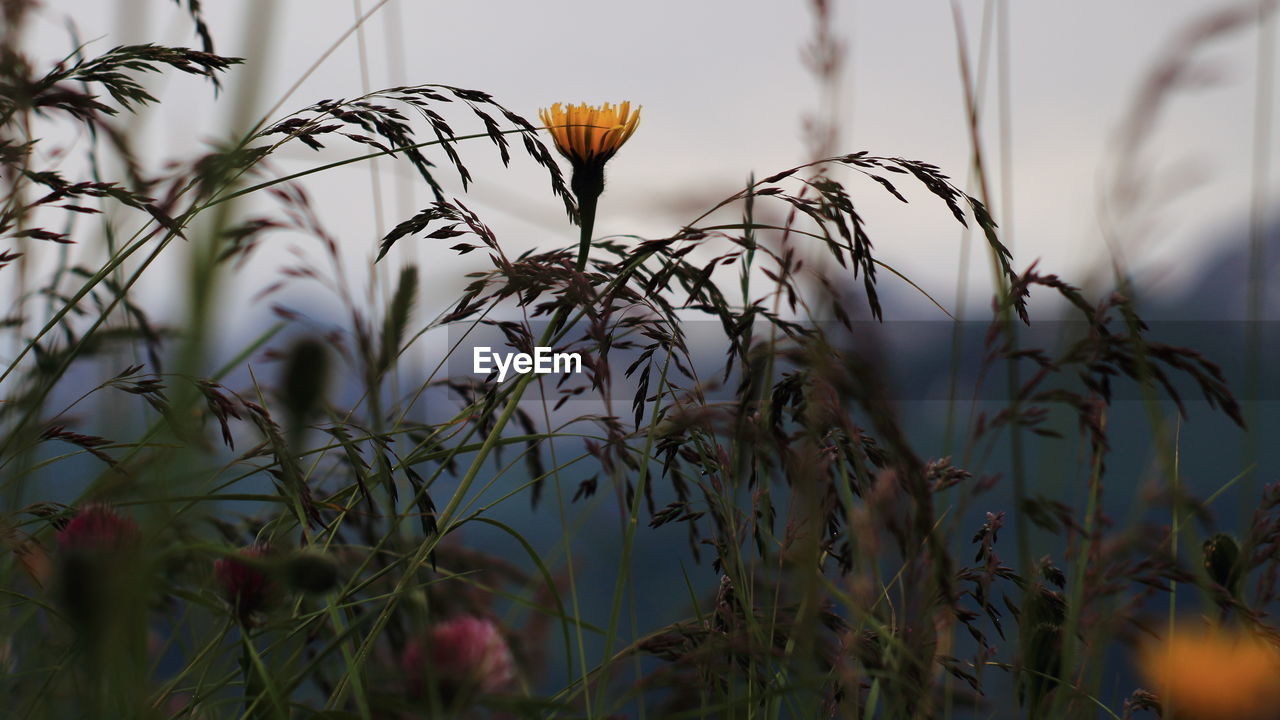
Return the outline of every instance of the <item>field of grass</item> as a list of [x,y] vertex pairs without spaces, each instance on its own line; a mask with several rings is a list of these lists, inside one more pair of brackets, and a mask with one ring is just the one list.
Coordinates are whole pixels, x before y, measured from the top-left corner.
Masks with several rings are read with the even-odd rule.
[[[805,122],[812,163],[758,169],[740,188],[654,237],[597,233],[610,202],[605,167],[645,130],[642,98],[580,105],[548,83],[545,108],[528,118],[483,89],[427,84],[386,88],[348,99],[288,99],[261,116],[242,102],[243,59],[223,56],[198,0],[180,2],[195,47],[87,42],[68,32],[64,60],[43,66],[26,53],[30,1],[0,0],[0,303],[0,576],[0,718],[70,718],[1133,718],[1280,719],[1280,631],[1270,614],[1280,595],[1280,484],[1265,460],[1277,424],[1266,297],[1268,241],[1271,116],[1257,112],[1245,317],[1238,339],[1206,322],[1183,343],[1144,319],[1143,293],[1118,257],[1104,281],[1069,278],[1009,249],[982,123],[982,82],[1002,71],[1006,2],[981,2],[982,45],[968,48],[956,2],[957,48],[972,162],[951,169],[901,151],[838,147],[842,46],[823,0],[795,5],[815,21],[806,54],[825,109]],[[1258,68],[1274,68],[1274,2],[1208,8],[1156,62],[1123,127],[1103,233],[1132,231],[1153,191],[1138,149],[1197,69],[1186,60],[1199,46],[1257,35]],[[913,267],[884,262],[872,212],[885,199],[956,224],[986,267],[991,302],[978,321],[912,279]],[[344,166],[379,162],[403,167],[434,196],[356,254],[326,223],[344,209],[313,202],[307,183]],[[537,190],[564,212],[558,244],[516,251],[466,196],[475,157],[497,155],[502,165],[537,174]],[[157,168],[127,124],[164,104],[155,77],[195,75],[242,128]],[[475,372],[477,348],[533,354],[538,347],[580,357],[581,372]],[[301,250],[249,303],[226,295],[286,241]],[[905,289],[938,313],[919,328],[882,321]],[[1258,73],[1257,106],[1271,107],[1271,70]],[[426,305],[424,296],[459,286],[448,306]],[[78,157],[51,152],[55,139],[70,137]],[[282,156],[325,159],[283,171]],[[1043,298],[1056,298],[1066,314],[1039,314]],[[311,313],[279,297],[311,297]]]

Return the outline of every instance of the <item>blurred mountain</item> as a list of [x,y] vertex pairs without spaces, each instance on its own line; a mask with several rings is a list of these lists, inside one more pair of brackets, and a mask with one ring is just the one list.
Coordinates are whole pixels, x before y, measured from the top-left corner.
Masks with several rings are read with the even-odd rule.
[[[1250,239],[1247,226],[1228,234],[1226,241],[1214,244],[1220,249],[1203,262],[1204,268],[1180,289],[1149,301],[1144,311],[1153,319],[1166,320],[1225,320],[1244,321],[1248,316],[1248,298],[1251,263]],[[1262,320],[1280,321],[1280,309],[1277,305],[1275,286],[1280,285],[1280,215],[1263,232],[1262,271],[1259,276],[1263,289]]]

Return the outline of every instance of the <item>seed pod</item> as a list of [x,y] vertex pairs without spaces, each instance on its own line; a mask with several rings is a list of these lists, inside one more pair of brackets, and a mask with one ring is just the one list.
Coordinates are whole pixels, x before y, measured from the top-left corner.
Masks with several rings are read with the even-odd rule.
[[1240,548],[1232,537],[1224,533],[1219,533],[1204,542],[1204,563],[1207,574],[1212,580],[1228,590],[1232,596],[1237,596],[1243,568],[1240,562]]
[[299,551],[292,554],[283,561],[282,568],[285,582],[293,589],[312,594],[319,594],[329,591],[338,584],[338,570],[336,564],[329,556],[318,552],[308,551]]
[[281,376],[282,399],[290,421],[295,427],[305,422],[323,403],[329,377],[329,360],[327,347],[321,342],[313,338],[303,338],[295,343],[290,350]]

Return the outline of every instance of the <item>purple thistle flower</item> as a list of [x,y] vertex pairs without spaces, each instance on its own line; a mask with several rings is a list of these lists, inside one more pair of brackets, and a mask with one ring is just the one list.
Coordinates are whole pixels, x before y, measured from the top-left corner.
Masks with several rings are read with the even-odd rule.
[[141,565],[141,533],[135,521],[104,504],[91,504],[81,508],[57,534],[58,558],[55,586],[58,598],[69,619],[87,637],[99,639],[120,621],[120,616],[132,607],[137,597]]
[[140,542],[140,533],[137,523],[130,518],[121,515],[107,505],[95,504],[83,507],[56,536],[60,551],[64,553],[93,553],[112,554],[133,549]]
[[[257,562],[244,562],[234,557],[224,557],[216,561],[214,565],[215,578],[222,591],[224,597],[236,613],[241,622],[247,625],[252,615],[268,608],[275,599],[277,592],[276,585],[260,567]],[[254,544],[239,550],[238,556],[251,560],[258,560],[270,554],[270,547],[263,544]]]

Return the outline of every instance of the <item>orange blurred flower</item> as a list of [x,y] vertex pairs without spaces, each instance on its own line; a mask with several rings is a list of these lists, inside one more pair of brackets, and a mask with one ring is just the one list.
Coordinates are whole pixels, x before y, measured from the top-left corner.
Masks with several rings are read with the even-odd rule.
[[616,107],[608,103],[598,107],[585,104],[564,106],[560,103],[553,104],[549,109],[539,109],[539,117],[551,133],[557,148],[576,168],[582,165],[593,164],[601,166],[612,157],[634,132],[639,122],[640,107],[633,113],[629,102],[624,102]]
[[1280,715],[1280,648],[1273,642],[1256,634],[1220,629],[1180,630],[1160,642],[1151,644],[1142,650],[1140,661],[1142,672],[1155,687],[1164,709],[1163,717],[1181,720],[1270,720]]

